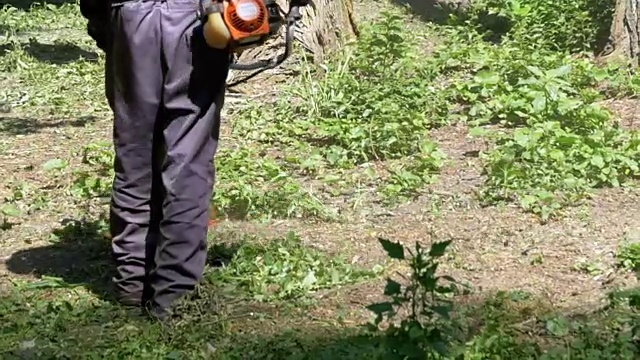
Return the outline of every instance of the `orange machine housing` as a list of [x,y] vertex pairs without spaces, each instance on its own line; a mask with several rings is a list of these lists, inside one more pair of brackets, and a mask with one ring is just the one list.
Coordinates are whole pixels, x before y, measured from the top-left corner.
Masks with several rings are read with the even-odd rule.
[[223,16],[231,37],[231,47],[235,48],[250,44],[270,35],[270,31],[269,16],[265,2],[262,0],[230,0],[224,2],[224,9]]

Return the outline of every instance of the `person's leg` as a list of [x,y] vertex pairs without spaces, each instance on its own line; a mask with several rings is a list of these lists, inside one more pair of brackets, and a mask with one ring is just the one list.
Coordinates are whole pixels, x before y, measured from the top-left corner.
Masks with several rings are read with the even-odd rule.
[[197,28],[201,24],[195,15],[198,5],[197,0],[174,0],[163,4],[162,26],[163,51],[167,69],[164,85],[163,109],[166,122],[164,133],[167,153],[163,167],[162,177],[166,195],[163,208],[163,219],[160,226],[162,239],[158,245],[155,261],[156,266],[149,278],[155,294],[151,307],[161,312],[171,307],[175,300],[194,288],[201,279],[206,262],[208,218],[215,174],[213,161],[217,148],[220,123],[220,112],[224,99],[225,83],[228,71],[229,59],[228,53],[208,47]]
[[112,36],[107,65],[107,93],[114,115],[113,137],[115,150],[115,170],[110,217],[112,240],[112,254],[116,264],[117,274],[114,281],[120,301],[128,305],[141,305],[144,290],[149,248],[155,243],[151,214],[152,204],[153,163],[154,141],[154,133],[158,133],[156,122],[162,98],[163,84],[160,23],[162,15],[158,4],[151,2],[131,2],[114,8],[112,19]]

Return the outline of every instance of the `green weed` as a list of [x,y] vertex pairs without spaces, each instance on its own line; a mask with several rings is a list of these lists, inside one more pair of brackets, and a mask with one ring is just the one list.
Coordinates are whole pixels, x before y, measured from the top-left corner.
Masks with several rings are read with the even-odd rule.
[[618,261],[618,265],[623,268],[636,272],[640,270],[640,243],[632,242],[622,245],[618,251],[616,257]]
[[[523,291],[500,291],[478,303],[460,303],[460,295],[469,293],[466,286],[461,286],[451,277],[440,274],[437,270],[450,241],[433,243],[428,250],[417,243],[413,252],[401,244],[382,239],[381,243],[390,258],[404,262],[410,268],[410,275],[399,282],[388,278],[384,293],[390,301],[373,304],[367,307],[377,315],[369,331],[380,334],[379,326],[384,319],[388,323],[378,344],[386,359],[548,359],[583,359],[634,358],[640,354],[640,349],[636,345],[640,318],[637,290],[611,293],[609,306],[585,317],[577,316],[571,317],[555,311],[531,294]],[[411,256],[405,255],[408,250]]]
[[449,345],[452,341],[451,334],[451,312],[453,308],[453,303],[448,297],[459,292],[454,279],[448,276],[437,275],[439,264],[437,260],[444,255],[450,242],[433,243],[427,251],[417,242],[413,252],[407,249],[410,257],[406,258],[404,246],[385,239],[379,239],[381,244],[390,258],[409,262],[411,274],[404,289],[401,283],[388,278],[384,293],[391,301],[369,305],[368,309],[377,314],[373,325],[377,327],[385,320],[392,321],[398,316],[398,312],[402,309],[406,310],[407,314],[401,317],[400,324],[391,323],[385,332],[387,341],[383,344],[387,349],[401,358],[420,358],[426,355],[435,354],[446,356],[450,353]]

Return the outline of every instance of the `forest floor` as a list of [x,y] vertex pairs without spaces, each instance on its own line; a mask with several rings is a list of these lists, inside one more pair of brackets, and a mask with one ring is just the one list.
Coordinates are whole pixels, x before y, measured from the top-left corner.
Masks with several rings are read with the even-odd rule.
[[[357,124],[345,132],[345,124],[316,125],[301,112],[343,111],[337,99],[356,88],[337,88],[342,82],[305,74],[297,82],[319,81],[318,87],[301,109],[278,100],[282,85],[266,88],[262,83],[252,100],[231,94],[227,102],[222,133],[216,206],[222,214],[252,203],[242,215],[219,220],[211,232],[211,262],[203,288],[185,305],[184,317],[170,328],[148,323],[110,301],[107,288],[111,272],[106,215],[112,156],[110,139],[112,119],[103,95],[103,55],[84,32],[84,22],[75,3],[56,3],[25,8],[25,2],[3,0],[0,20],[0,172],[5,174],[0,185],[2,225],[0,231],[0,334],[0,358],[86,358],[99,355],[110,358],[365,359],[379,354],[381,338],[366,336],[361,328],[374,318],[367,306],[385,301],[385,277],[412,273],[407,261],[391,261],[379,239],[395,240],[408,248],[451,240],[438,270],[471,287],[471,293],[455,298],[455,314],[463,324],[465,340],[476,344],[475,353],[467,348],[466,357],[495,353],[504,358],[532,358],[557,344],[576,357],[585,349],[597,349],[596,358],[625,358],[619,342],[611,340],[611,328],[627,326],[618,313],[600,312],[612,292],[636,287],[637,279],[627,268],[633,266],[640,238],[640,191],[631,183],[615,188],[594,189],[547,221],[513,202],[486,205],[478,198],[488,180],[483,156],[494,145],[485,138],[471,135],[476,126],[464,121],[447,121],[424,130],[439,152],[427,151],[429,181],[417,180],[409,173],[394,170],[414,157],[357,161],[354,167],[345,165],[349,159],[361,159],[368,145],[356,145],[342,152],[316,143],[314,149],[296,138],[302,131],[315,130],[339,137],[350,132],[354,143],[368,141]],[[640,101],[631,96],[602,100],[624,130],[634,132],[640,124],[637,117]],[[431,53],[437,42],[434,25],[406,16],[407,27],[420,33],[422,51]],[[599,340],[571,351],[564,346],[575,338]],[[304,95],[310,85],[292,85],[283,96]],[[543,349],[518,355],[507,352],[532,343]],[[401,106],[388,111],[379,106],[370,109],[384,114],[404,111]],[[435,117],[441,109],[433,109],[426,115]],[[489,345],[494,334],[501,345]],[[363,92],[363,101],[377,101]],[[398,141],[414,139],[409,132]],[[222,257],[226,267],[215,269]],[[390,146],[382,151],[405,151]],[[285,118],[296,110],[299,117]],[[376,20],[375,13],[363,22]],[[401,115],[398,124],[410,116]]]

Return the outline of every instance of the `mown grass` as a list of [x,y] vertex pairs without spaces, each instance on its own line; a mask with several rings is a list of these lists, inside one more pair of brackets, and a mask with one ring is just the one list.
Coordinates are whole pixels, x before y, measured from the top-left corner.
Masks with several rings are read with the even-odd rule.
[[[2,358],[339,359],[395,358],[532,359],[624,359],[637,357],[637,294],[617,292],[605,307],[583,316],[563,315],[534,295],[513,289],[495,294],[466,294],[463,287],[442,286],[437,269],[448,243],[412,251],[390,241],[380,241],[390,257],[402,261],[366,268],[311,246],[294,234],[264,238],[226,232],[212,233],[210,263],[203,286],[181,306],[182,317],[169,327],[147,321],[137,313],[117,307],[109,297],[108,234],[103,216],[110,185],[112,152],[108,136],[108,113],[102,87],[103,56],[88,39],[76,4],[21,6],[13,4],[0,11],[0,91],[2,151],[14,157],[11,147],[22,136],[53,129],[78,127],[63,134],[65,152],[29,159],[40,167],[37,181],[10,174],[15,180],[1,207],[4,232],[38,214],[75,218],[49,234],[44,246],[16,251],[6,262],[7,271],[36,278],[14,276],[0,304],[0,346]],[[477,198],[488,205],[513,202],[547,221],[600,187],[632,186],[639,173],[640,143],[636,129],[623,129],[598,101],[613,96],[637,96],[639,80],[622,66],[597,67],[585,53],[602,26],[589,2],[479,1],[467,15],[447,26],[423,25],[419,31],[406,31],[403,12],[395,10],[383,14],[382,20],[362,27],[362,38],[320,69],[307,65],[297,85],[280,88],[281,96],[273,103],[255,102],[233,109],[233,133],[218,157],[219,184],[213,201],[220,215],[236,219],[304,218],[319,221],[339,221],[404,204],[424,195],[449,158],[430,137],[432,129],[461,122],[492,146],[480,156],[487,178]],[[393,326],[359,328],[348,321],[363,305],[349,306],[339,296],[320,297],[318,293],[343,287],[367,289],[384,274],[392,276],[380,297],[390,300],[370,305],[368,310],[388,317]],[[618,251],[622,268],[638,270],[637,244],[631,243]],[[555,18],[551,15],[576,10],[580,16]],[[389,271],[399,267],[410,277],[402,279]],[[433,50],[431,38],[443,39]]]

